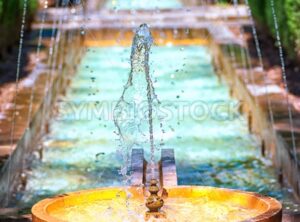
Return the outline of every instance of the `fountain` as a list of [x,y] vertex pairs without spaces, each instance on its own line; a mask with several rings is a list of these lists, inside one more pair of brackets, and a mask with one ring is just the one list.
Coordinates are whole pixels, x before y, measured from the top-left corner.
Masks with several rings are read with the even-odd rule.
[[[128,81],[120,100],[115,109],[116,115],[115,120],[124,150],[125,163],[131,162],[131,177],[129,181],[127,165],[122,172],[126,182],[131,181],[131,186],[102,188],[70,193],[51,198],[44,199],[32,207],[33,222],[86,221],[90,222],[97,221],[156,221],[207,221],[211,222],[224,221],[232,222],[243,221],[281,222],[281,205],[277,200],[254,193],[220,188],[195,186],[178,186],[174,178],[176,174],[175,156],[173,150],[162,150],[162,158],[157,164],[154,160],[154,147],[152,117],[152,103],[156,98],[149,73],[148,59],[152,38],[148,26],[144,24],[137,30],[134,40],[131,58],[131,70]],[[122,118],[123,111],[129,104],[127,100],[135,95],[135,102],[140,101],[136,94],[147,91],[147,105],[148,109],[146,117],[140,116],[140,121],[144,120],[143,124],[135,125],[136,121],[124,122]],[[151,155],[149,164],[144,158],[143,149],[148,143]],[[134,81],[138,81],[139,89],[135,91],[128,90]],[[130,160],[128,153],[132,153]]]

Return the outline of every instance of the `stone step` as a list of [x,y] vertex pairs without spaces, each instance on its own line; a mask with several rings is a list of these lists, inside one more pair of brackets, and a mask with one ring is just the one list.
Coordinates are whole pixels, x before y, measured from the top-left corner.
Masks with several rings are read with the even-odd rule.
[[31,214],[23,215],[18,215],[20,211],[20,209],[16,208],[0,208],[0,222],[28,222],[32,221],[32,217]]
[[176,167],[175,158],[174,149],[162,149],[161,152],[161,170],[162,182],[164,187],[169,187],[176,186],[178,185]]
[[282,222],[299,222],[300,220],[300,213],[283,213],[283,215]]

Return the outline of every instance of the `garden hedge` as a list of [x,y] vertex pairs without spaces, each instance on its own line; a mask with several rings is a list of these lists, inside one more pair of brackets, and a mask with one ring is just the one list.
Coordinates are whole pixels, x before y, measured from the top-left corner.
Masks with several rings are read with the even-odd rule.
[[[6,48],[15,44],[19,38],[22,18],[24,2],[24,0],[0,0],[0,55],[8,49]],[[27,9],[27,22],[26,20],[27,27],[32,20],[34,15],[34,13],[38,6],[38,0],[27,0],[28,5]]]
[[[281,41],[288,54],[289,57],[293,57],[297,56],[297,59],[300,59],[299,50],[300,52],[300,0],[273,0],[275,12],[277,17]],[[253,14],[258,23],[262,26],[267,26],[271,33],[276,39],[276,33],[273,15],[272,10],[271,0],[248,0]]]
[[[299,55],[300,49],[300,0],[286,0],[285,5],[285,9],[287,17],[287,27],[289,31],[290,35],[289,40],[293,42],[296,50],[297,56],[299,59],[300,57],[300,53]],[[285,31],[283,30],[282,30],[283,32]]]
[[[248,0],[253,15],[258,25],[264,28],[267,28],[276,40],[276,33],[272,9],[271,1],[273,1],[274,5],[275,12],[277,17],[279,30],[282,44],[286,50],[287,54],[290,58],[295,58],[300,62],[300,0]],[[233,0],[218,0],[219,4],[220,3],[228,2],[226,3],[232,4]],[[245,3],[246,0],[238,0],[239,3]]]

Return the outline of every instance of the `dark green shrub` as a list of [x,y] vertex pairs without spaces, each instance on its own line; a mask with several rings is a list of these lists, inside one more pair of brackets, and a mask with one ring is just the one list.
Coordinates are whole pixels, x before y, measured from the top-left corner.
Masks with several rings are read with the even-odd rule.
[[[275,14],[276,14],[281,42],[284,47],[288,52],[288,56],[293,57],[295,56],[295,45],[299,51],[300,47],[300,0],[273,0],[274,4]],[[268,28],[270,32],[276,40],[276,35],[275,24],[272,9],[271,0],[249,0],[249,4],[251,8],[253,15],[259,24],[264,27]]]
[[[8,46],[15,44],[19,37],[23,12],[24,0],[0,0],[0,28],[1,32],[0,39],[0,54],[4,52]],[[26,15],[27,20],[26,23],[29,28],[28,24],[31,22],[35,12],[38,6],[38,0],[28,0],[27,3],[28,3],[27,10],[27,17]]]
[[[295,44],[293,44],[296,48],[297,51],[300,51],[300,0],[286,0],[285,4],[285,8],[287,18],[286,25],[289,31],[290,35],[291,36],[287,36],[289,42],[293,42]],[[284,29],[283,32],[285,31]]]
[[252,14],[260,23],[264,23],[265,21],[265,8],[266,0],[248,0],[249,4],[251,8]]
[[2,17],[3,9],[3,0],[0,0],[0,19]]
[[[286,0],[273,0],[274,5],[275,15],[277,19],[277,23],[279,31],[281,42],[284,47],[289,51],[289,56],[294,56],[294,43],[295,39],[291,39],[290,37],[293,30],[290,30],[287,24],[290,18],[285,9]],[[272,9],[271,0],[267,0],[267,3],[265,7],[265,12],[267,24],[271,31],[272,35],[276,38],[275,20],[274,17]]]

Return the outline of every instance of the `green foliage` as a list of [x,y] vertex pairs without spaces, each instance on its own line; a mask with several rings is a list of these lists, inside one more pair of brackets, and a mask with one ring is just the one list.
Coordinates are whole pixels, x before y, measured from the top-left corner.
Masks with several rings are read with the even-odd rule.
[[20,3],[20,1],[6,1],[4,0],[3,3],[3,12],[1,20],[1,24],[5,25],[4,26],[4,28],[9,28],[7,27],[12,26],[19,25],[20,15],[19,13],[21,12],[19,7]]
[[3,13],[3,0],[0,0],[0,19]]
[[249,0],[249,5],[250,5],[253,16],[260,22],[263,23],[265,20],[265,10],[264,10],[265,8],[266,0]]
[[290,32],[291,35],[287,37],[291,43],[291,41],[292,41],[296,47],[296,51],[300,51],[300,0],[286,0],[285,7],[285,9],[287,17],[287,27]]
[[[22,17],[23,13],[24,1],[26,0],[0,0],[0,28],[1,32],[0,39],[0,53],[7,46],[14,44],[15,41],[19,38],[19,34],[20,30]],[[27,0],[27,24],[31,21],[38,6],[38,0]]]
[[[300,0],[273,0],[274,4],[275,13],[277,18],[278,25],[281,41],[284,47],[288,52],[289,56],[292,57],[295,55],[295,44],[298,51],[300,48]],[[249,0],[249,2],[253,15],[261,26],[267,27],[270,31],[274,38],[276,38],[275,24],[272,9],[271,0]]]
[[38,7],[38,0],[29,0],[30,4],[29,5],[29,15],[32,16],[33,16],[36,11]]
[[[294,31],[288,28],[287,23],[289,19],[285,9],[286,0],[273,0],[275,13],[277,19],[277,23],[282,44],[289,52],[292,57],[294,54],[294,43],[292,39],[290,39],[291,33],[292,32]],[[265,12],[267,24],[271,31],[271,32],[275,38],[276,37],[276,33],[274,16],[272,10],[271,0],[267,0],[266,9],[265,7]]]

